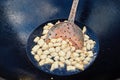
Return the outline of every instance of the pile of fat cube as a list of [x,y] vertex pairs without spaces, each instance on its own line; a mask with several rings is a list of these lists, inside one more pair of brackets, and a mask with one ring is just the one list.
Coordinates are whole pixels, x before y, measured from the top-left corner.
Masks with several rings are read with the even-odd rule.
[[[92,51],[93,47],[94,49],[95,41],[93,41],[93,40],[89,38],[89,36],[85,33],[87,29],[86,28],[85,26],[84,26],[82,31],[84,35],[84,47],[80,50],[81,49],[76,49],[68,39],[64,40],[62,38],[52,39],[51,39],[49,43],[46,43],[45,39],[46,39],[48,31],[55,25],[51,23],[49,23],[43,27],[43,30],[41,38],[40,36],[35,37],[34,42],[37,44],[32,48],[31,53],[34,57],[34,58],[38,63],[41,67],[42,66],[46,64],[50,64],[51,66],[50,71],[52,71],[56,69],[65,67],[66,64],[66,67],[67,71],[73,71],[77,69],[82,70],[84,70],[85,65],[90,64],[88,63],[92,60],[93,54],[93,49]],[[56,24],[60,23],[60,22],[59,20]]]

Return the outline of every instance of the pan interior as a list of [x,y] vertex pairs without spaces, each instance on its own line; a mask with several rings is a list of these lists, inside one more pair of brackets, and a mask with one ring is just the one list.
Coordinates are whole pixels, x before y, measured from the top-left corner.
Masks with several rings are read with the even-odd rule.
[[[59,21],[63,21],[66,19],[58,19],[54,20],[48,21],[42,24],[35,29],[33,31],[29,37],[27,44],[26,51],[27,51],[27,55],[32,64],[37,68],[42,71],[46,73],[60,76],[65,76],[70,75],[77,74],[83,71],[78,70],[72,71],[68,71],[67,72],[66,67],[53,70],[55,71],[50,71],[50,65],[39,66],[38,62],[33,58],[35,57],[31,54],[31,50],[32,48],[35,44],[33,41],[36,36],[42,36],[42,33],[44,25],[45,25],[50,22],[54,24],[59,20]],[[86,68],[84,69],[87,69],[93,62],[97,56],[99,49],[99,44],[98,39],[95,34],[91,29],[86,26],[87,27],[87,31],[86,34],[90,36],[90,38],[94,40],[96,43],[94,49],[93,47],[94,56],[90,63],[84,67]],[[82,29],[84,25],[82,23],[75,21],[75,25],[76,24]]]

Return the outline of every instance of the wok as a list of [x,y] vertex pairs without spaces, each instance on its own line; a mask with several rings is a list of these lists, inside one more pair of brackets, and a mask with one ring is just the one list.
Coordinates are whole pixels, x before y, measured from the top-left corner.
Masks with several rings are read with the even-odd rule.
[[119,44],[120,38],[120,34],[119,29],[120,29],[119,25],[120,21],[120,1],[118,0],[80,0],[78,10],[77,8],[76,20],[81,22],[85,24],[95,32],[98,36],[100,40],[100,51],[98,56],[93,64],[83,72],[75,75],[69,76],[57,76],[48,74],[41,71],[34,66],[29,60],[26,54],[26,46],[28,38],[33,30],[37,28],[40,24],[44,23],[44,22],[56,19],[67,19],[71,7],[72,1],[73,0],[20,0],[0,0],[0,55],[0,76],[6,79],[11,80],[21,80],[25,79],[32,80],[49,80],[53,78],[55,80],[67,80],[65,79],[72,80],[80,80],[82,79],[87,80],[85,79],[92,80],[113,80],[119,77],[120,77],[120,63]]

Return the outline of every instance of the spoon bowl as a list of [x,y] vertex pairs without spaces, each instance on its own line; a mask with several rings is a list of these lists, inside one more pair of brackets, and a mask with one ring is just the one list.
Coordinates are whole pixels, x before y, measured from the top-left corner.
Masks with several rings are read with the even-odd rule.
[[82,49],[82,48],[84,44],[84,37],[81,29],[80,28],[79,26],[74,23],[75,17],[76,12],[79,1],[80,0],[73,0],[72,6],[69,17],[67,22],[60,22],[60,23],[55,25],[55,26],[52,27],[54,28],[51,28],[47,35],[46,41],[49,42],[50,39],[53,38],[61,38],[65,40],[65,39],[69,39],[70,42],[71,40],[71,42],[76,49]]

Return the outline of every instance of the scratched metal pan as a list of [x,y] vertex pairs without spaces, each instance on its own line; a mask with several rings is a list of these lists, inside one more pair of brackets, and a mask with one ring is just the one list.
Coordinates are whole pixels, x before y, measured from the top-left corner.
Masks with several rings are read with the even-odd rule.
[[[30,52],[29,52],[33,43],[28,43],[34,38],[33,34],[37,35],[41,35],[37,33],[37,32],[41,31],[43,26],[42,25],[48,22],[54,22],[59,19],[66,19],[68,18],[70,9],[72,4],[72,0],[0,0],[0,76],[5,78],[9,80],[20,80],[24,79],[39,80],[50,80],[51,76],[55,80],[77,80],[75,79],[82,80],[80,79],[87,80],[95,80],[101,78],[107,80],[112,80],[109,78],[113,78],[118,77],[116,76],[120,74],[120,65],[119,61],[120,57],[119,50],[120,33],[120,29],[119,25],[120,21],[120,1],[118,0],[80,0],[75,20],[80,24],[77,25],[86,25],[88,29],[88,34],[94,35],[97,34],[99,38],[100,44],[100,52],[98,56],[92,64],[84,71],[71,74],[66,74],[72,76],[60,76],[62,77],[57,76],[53,76],[53,74],[55,75],[60,75],[60,74],[53,72],[55,73],[48,73],[47,74],[46,69],[41,69],[40,67],[36,66],[37,63],[35,62],[31,56]],[[97,40],[95,36],[92,36],[93,40]],[[94,50],[97,52],[98,48]],[[27,48],[27,53],[26,51]]]

